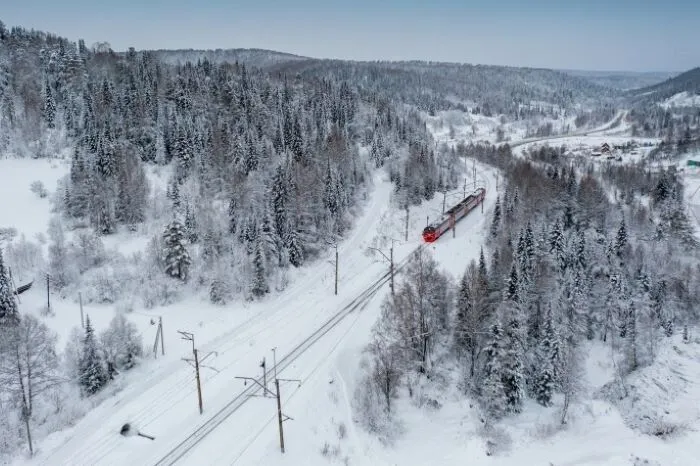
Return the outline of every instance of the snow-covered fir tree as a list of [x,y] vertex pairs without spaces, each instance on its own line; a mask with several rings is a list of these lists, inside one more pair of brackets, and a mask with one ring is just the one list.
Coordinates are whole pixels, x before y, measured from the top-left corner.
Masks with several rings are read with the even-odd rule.
[[20,317],[14,293],[14,288],[12,285],[9,274],[9,270],[6,266],[3,257],[2,249],[0,247],[0,328],[15,327],[19,322]]
[[177,278],[183,281],[187,279],[188,274],[191,263],[191,258],[185,246],[184,227],[178,220],[173,220],[166,228],[163,234],[163,249],[162,254],[166,274],[174,278]]
[[85,327],[85,333],[82,341],[81,354],[78,368],[80,385],[85,394],[92,395],[101,390],[108,381],[108,376],[102,355],[97,342],[89,316],[86,316]]

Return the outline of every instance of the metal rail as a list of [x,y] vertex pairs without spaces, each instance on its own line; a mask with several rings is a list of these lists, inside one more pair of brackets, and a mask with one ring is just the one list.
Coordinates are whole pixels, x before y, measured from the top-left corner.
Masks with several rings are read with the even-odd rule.
[[[267,370],[265,377],[272,376],[275,372],[279,373],[295,361],[317,342],[353,312],[364,307],[370,300],[390,279],[391,273],[387,272],[362,292],[348,304],[330,318],[309,336],[301,342],[271,368]],[[172,449],[156,463],[156,466],[172,465],[182,458],[214,430],[239,409],[250,399],[250,395],[254,394],[261,389],[257,384],[251,384],[218,411],[208,420]],[[412,256],[425,246],[421,245],[404,258],[394,270],[400,272],[406,265]],[[262,383],[262,375],[257,381]]]

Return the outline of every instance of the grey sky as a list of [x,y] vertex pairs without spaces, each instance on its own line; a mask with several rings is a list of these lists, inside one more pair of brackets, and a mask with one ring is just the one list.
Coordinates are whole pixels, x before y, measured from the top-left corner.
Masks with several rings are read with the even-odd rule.
[[86,42],[107,41],[118,51],[133,46],[137,48],[224,48],[247,47],[265,48],[317,57],[357,59],[411,59],[576,69],[654,71],[681,71],[700,65],[700,2],[687,0],[650,1],[596,0],[568,5],[566,1],[536,0],[521,3],[514,0],[436,0],[429,2],[386,0],[380,3],[367,0],[344,2],[302,0],[292,3],[268,0],[249,1],[127,0],[100,5],[84,0],[25,0],[3,5],[1,18],[8,26],[17,25],[50,31],[73,39],[84,38]]

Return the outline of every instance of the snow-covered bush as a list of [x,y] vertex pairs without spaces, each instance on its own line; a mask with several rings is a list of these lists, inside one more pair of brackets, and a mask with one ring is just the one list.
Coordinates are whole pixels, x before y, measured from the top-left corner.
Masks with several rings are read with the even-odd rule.
[[121,314],[117,314],[110,323],[108,328],[101,333],[100,338],[101,346],[107,365],[117,371],[131,369],[136,364],[138,359],[143,355],[143,343],[142,338],[134,324],[130,322]]
[[45,269],[45,261],[43,255],[42,248],[37,244],[28,240],[23,234],[18,241],[11,242],[7,245],[5,250],[6,260],[12,271],[14,280],[23,281],[32,279],[38,276],[38,273]]
[[100,237],[90,230],[84,230],[76,233],[69,247],[69,252],[78,268],[79,272],[83,273],[89,269],[100,265],[106,258],[105,247]]
[[48,192],[44,185],[41,181],[37,180],[31,183],[30,188],[31,192],[35,194],[40,198],[46,198],[48,194]]

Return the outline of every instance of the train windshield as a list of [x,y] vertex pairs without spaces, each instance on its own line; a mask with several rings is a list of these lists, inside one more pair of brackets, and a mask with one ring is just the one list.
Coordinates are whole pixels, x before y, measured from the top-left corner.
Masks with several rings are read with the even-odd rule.
[[435,228],[432,226],[427,226],[423,231],[424,235],[426,233],[431,233],[435,232]]

